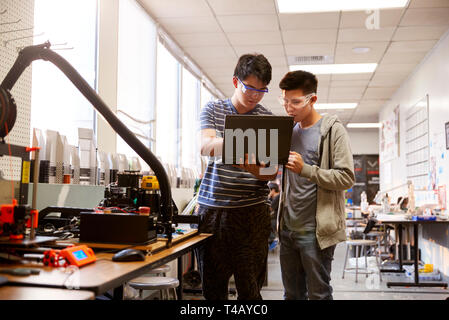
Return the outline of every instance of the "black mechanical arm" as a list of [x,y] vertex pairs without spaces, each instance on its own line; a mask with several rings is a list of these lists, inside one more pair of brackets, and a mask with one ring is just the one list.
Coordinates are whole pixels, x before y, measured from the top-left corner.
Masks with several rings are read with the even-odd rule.
[[47,41],[46,43],[27,47],[20,51],[17,59],[0,86],[0,139],[3,139],[12,129],[16,119],[17,107],[13,98],[10,92],[21,75],[24,71],[33,61],[41,59],[52,63],[60,69],[75,86],[79,90],[120,136],[153,170],[159,182],[161,194],[161,200],[160,217],[168,238],[168,242],[171,243],[172,236],[171,232],[173,220],[173,210],[171,189],[167,174],[164,168],[158,159],[116,116],[99,96],[72,66],[62,57],[50,49],[51,44]]

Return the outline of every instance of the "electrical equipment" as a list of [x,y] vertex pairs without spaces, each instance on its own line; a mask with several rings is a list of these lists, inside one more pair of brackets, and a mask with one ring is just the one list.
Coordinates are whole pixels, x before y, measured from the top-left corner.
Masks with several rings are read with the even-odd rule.
[[98,213],[84,212],[80,214],[80,241],[85,242],[108,243],[131,244],[145,244],[156,240],[156,226],[157,218],[152,216],[127,213]]
[[[18,205],[16,200],[14,199],[12,204],[1,205],[0,210],[0,236],[8,236],[12,240],[20,240],[24,238],[25,232],[26,227],[31,227],[31,223],[33,223],[33,227],[36,228],[37,226],[37,210],[31,210],[28,205]],[[33,222],[31,222],[33,216]]]
[[81,245],[79,246],[71,247],[61,250],[61,256],[63,256],[70,265],[74,265],[78,267],[81,267],[87,264],[89,264],[96,261],[96,257],[92,249],[88,247],[85,245]]
[[[112,183],[105,188],[105,198],[100,202],[100,207],[105,208],[113,208],[117,207],[129,212],[137,212],[139,207],[150,207],[150,215],[156,215],[160,214],[161,197],[159,188],[159,184],[156,177],[146,176],[142,177],[140,173],[136,171],[125,171],[117,174],[117,183]],[[143,185],[147,186],[144,189]]]
[[56,267],[66,267],[72,265],[79,267],[92,263],[96,261],[96,257],[92,249],[85,245],[78,246],[74,246],[61,250],[49,250],[44,252],[43,262],[45,266]]
[[143,176],[141,186],[142,189],[149,190],[159,190],[159,183],[156,176]]

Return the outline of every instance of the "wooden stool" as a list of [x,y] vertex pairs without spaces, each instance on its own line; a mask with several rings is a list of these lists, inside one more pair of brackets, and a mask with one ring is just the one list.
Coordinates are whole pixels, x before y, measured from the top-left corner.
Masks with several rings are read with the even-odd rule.
[[134,279],[127,284],[133,288],[139,290],[139,298],[143,300],[143,290],[159,290],[161,299],[165,301],[164,296],[166,296],[166,300],[169,300],[169,289],[173,289],[174,297],[176,301],[177,299],[176,289],[179,285],[179,280],[175,278],[165,277],[155,277],[143,276]]

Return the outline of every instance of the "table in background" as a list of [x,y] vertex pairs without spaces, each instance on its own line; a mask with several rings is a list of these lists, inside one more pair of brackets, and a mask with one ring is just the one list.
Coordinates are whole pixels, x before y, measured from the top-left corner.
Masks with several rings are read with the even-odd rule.
[[381,217],[375,219],[380,223],[385,224],[389,224],[398,225],[399,251],[399,270],[393,270],[383,269],[379,272],[404,272],[403,266],[402,253],[402,226],[405,225],[409,226],[411,225],[413,226],[414,242],[413,248],[414,252],[414,282],[388,282],[386,287],[395,286],[420,287],[443,287],[447,288],[447,283],[441,282],[419,282],[419,259],[418,228],[420,224],[438,224],[449,223],[449,221],[445,220],[420,220],[416,221],[412,220],[408,220],[400,217],[388,216],[382,215]]

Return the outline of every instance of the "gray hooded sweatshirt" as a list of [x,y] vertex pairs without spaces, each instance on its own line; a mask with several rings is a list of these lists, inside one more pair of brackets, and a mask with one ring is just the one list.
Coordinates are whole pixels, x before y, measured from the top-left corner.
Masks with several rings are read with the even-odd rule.
[[[324,115],[322,121],[320,130],[321,138],[319,141],[318,149],[320,152],[320,166],[305,164],[299,175],[317,184],[316,230],[316,236],[321,250],[346,240],[346,234],[345,211],[344,204],[345,200],[344,191],[352,187],[355,181],[353,158],[348,135],[343,125],[335,115]],[[280,202],[278,214],[278,229],[282,227],[282,215],[285,198],[284,190],[288,190],[286,187],[287,180],[284,172],[283,177],[283,185],[280,198]]]

